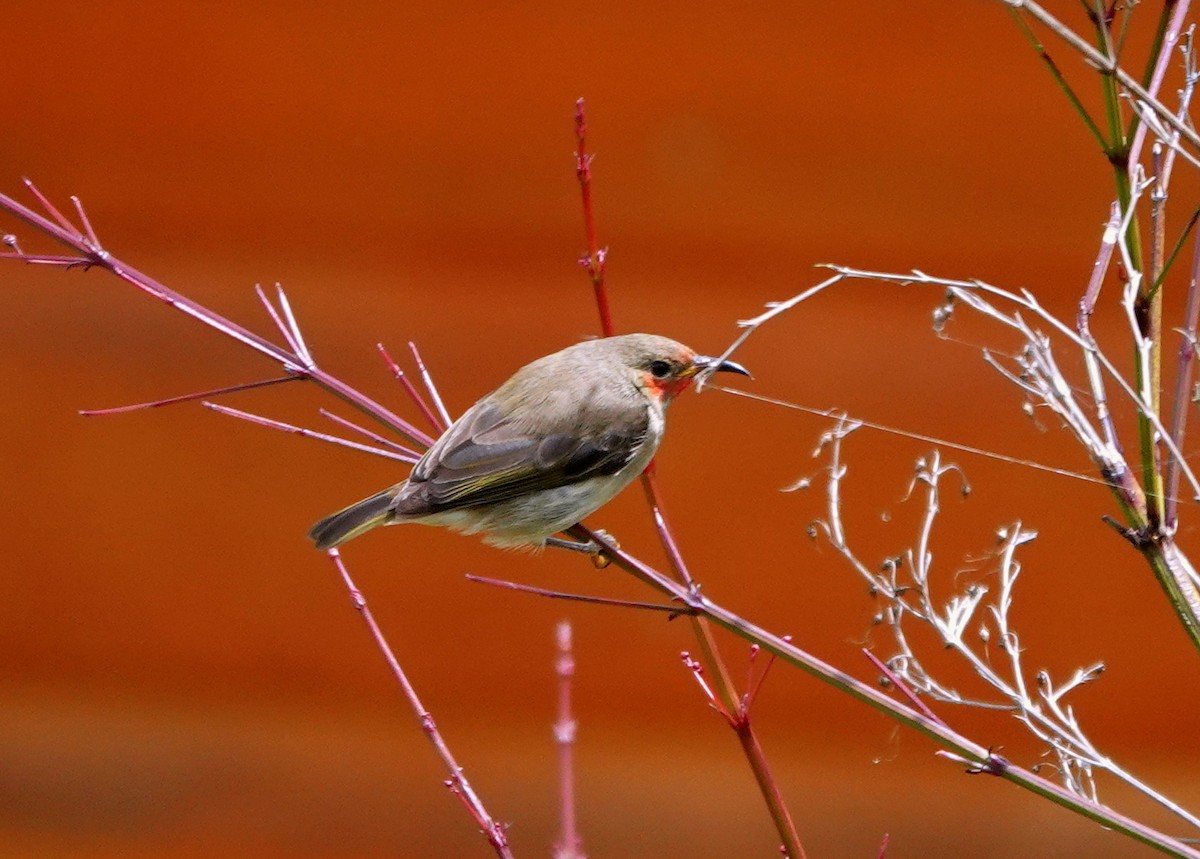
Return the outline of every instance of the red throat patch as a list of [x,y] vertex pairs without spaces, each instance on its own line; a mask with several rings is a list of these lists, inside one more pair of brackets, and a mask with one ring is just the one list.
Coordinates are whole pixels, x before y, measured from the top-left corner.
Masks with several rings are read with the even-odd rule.
[[643,378],[644,388],[651,396],[655,396],[660,400],[670,400],[689,387],[693,380],[691,375],[680,378],[676,377],[662,379],[658,378],[647,372]]

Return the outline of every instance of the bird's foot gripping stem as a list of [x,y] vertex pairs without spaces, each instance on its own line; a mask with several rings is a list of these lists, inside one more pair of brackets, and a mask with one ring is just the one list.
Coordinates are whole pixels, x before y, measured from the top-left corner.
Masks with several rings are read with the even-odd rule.
[[620,544],[613,536],[603,530],[596,530],[595,535],[599,540],[578,541],[553,537],[546,538],[545,545],[549,547],[554,547],[583,553],[589,556],[596,568],[601,569],[605,568],[611,564],[611,560],[606,553],[606,549],[620,549]]

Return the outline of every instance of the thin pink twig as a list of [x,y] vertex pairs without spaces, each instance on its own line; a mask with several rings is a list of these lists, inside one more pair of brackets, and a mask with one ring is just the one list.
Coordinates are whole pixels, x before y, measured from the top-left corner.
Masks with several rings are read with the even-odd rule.
[[607,249],[599,249],[591,185],[591,165],[593,157],[587,151],[587,129],[584,98],[579,98],[576,102],[575,120],[576,148],[576,172],[581,191],[586,243],[586,255],[579,261],[587,270],[593,286],[603,336],[607,337],[616,334],[612,320],[605,280]]
[[656,464],[652,459],[642,476],[642,486],[655,523],[656,530],[672,568],[681,582],[691,586],[693,581],[672,530],[666,518],[660,491],[656,479]]
[[[697,674],[697,679],[714,698],[715,706],[723,713],[737,736],[783,844],[783,850],[790,859],[804,859],[804,851],[791,816],[759,742],[750,717],[735,689],[711,629],[702,617],[690,617],[690,621],[701,656],[700,665],[711,673],[711,686]],[[581,189],[583,213],[588,250],[582,262],[591,279],[603,334],[611,337],[615,332],[610,311],[605,274],[606,251],[599,249],[591,186],[591,156],[587,150],[587,129],[584,99],[577,99],[575,117],[577,178]],[[666,517],[655,477],[655,464],[652,460],[642,475],[642,483],[660,540],[677,577],[690,592],[696,589]]]
[[362,426],[325,409],[321,408],[319,412],[322,416],[346,428],[350,429],[379,444],[419,460],[421,453],[399,444]]
[[[1146,90],[1152,98],[1157,98],[1168,68],[1175,58],[1174,51],[1185,25],[1190,6],[1190,0],[1178,0],[1166,28],[1149,84]],[[1147,136],[1147,123],[1143,118],[1138,124],[1129,153],[1128,164],[1130,168],[1140,160],[1142,147]]]
[[394,361],[382,343],[377,343],[377,348],[393,375],[402,385],[410,399],[422,413],[436,432],[441,432],[443,427],[441,422],[398,364]]
[[72,223],[59,211],[30,179],[24,177],[23,182],[27,188],[37,199],[42,206],[54,219],[61,228],[69,232],[78,232]]
[[[1176,448],[1182,451],[1188,415],[1193,405],[1191,396],[1196,352],[1197,329],[1200,322],[1200,229],[1194,238],[1192,267],[1186,303],[1185,322],[1179,352],[1179,365],[1174,396],[1171,432]],[[1167,472],[1165,524],[1169,532],[1174,532],[1178,524],[1178,497],[1181,469],[1177,458],[1171,457],[1167,463]]]
[[[768,654],[768,660],[765,666],[753,683],[747,678],[747,691],[743,696],[742,710],[748,714],[752,707],[765,683],[767,677],[776,661],[776,654]],[[752,653],[750,663],[748,667],[748,674],[760,650],[759,645],[752,645]],[[789,635],[783,635],[782,640],[790,642],[793,638]]]
[[100,249],[102,246],[93,228],[79,197],[73,195],[70,197],[81,223],[88,238],[96,249]]
[[663,612],[672,615],[687,615],[695,613],[685,606],[668,605],[593,596],[552,590],[506,580],[502,580],[471,574],[465,574],[467,579],[474,582],[549,598],[626,608]]
[[460,798],[498,856],[504,859],[512,859],[504,826],[495,821],[469,783],[462,768],[451,752],[428,709],[424,706],[373,616],[364,596],[354,583],[338,551],[335,547],[328,554],[350,595],[353,607],[360,613],[377,647],[383,656],[435,750],[449,772],[447,783],[452,792]]
[[304,339],[303,335],[291,308],[288,298],[281,284],[275,283],[277,299],[284,315],[292,336],[292,341],[295,345],[294,351],[304,360],[306,366],[311,366],[314,362],[310,351]]
[[220,395],[270,386],[287,382],[303,380],[303,376],[293,374],[281,377],[225,387],[152,401],[124,406],[101,409],[79,410],[81,416],[103,416],[165,406],[185,402],[206,399]]
[[916,695],[914,691],[881,660],[869,650],[863,647],[862,652],[867,658],[906,699],[929,719],[943,726],[948,727],[944,721]]
[[554,730],[556,742],[558,746],[560,831],[559,838],[554,848],[554,859],[586,859],[582,849],[582,839],[577,827],[574,762],[574,747],[577,735],[577,723],[573,716],[571,700],[573,678],[575,670],[572,641],[572,631],[570,621],[562,621],[556,627],[556,637],[558,653],[555,665],[558,678],[558,712]]
[[279,313],[260,285],[256,283],[255,292],[278,330],[293,353],[300,357],[300,348],[292,333],[284,322]]
[[89,237],[69,222],[29,180],[25,180],[28,188],[52,217],[47,218],[4,194],[0,194],[0,208],[82,255],[78,265],[84,268],[101,267],[138,289],[279,363],[288,371],[304,375],[326,390],[393,430],[421,445],[428,444],[429,437],[400,416],[316,366],[305,366],[305,360],[294,348],[291,352],[183,295],[119,260],[106,250],[93,246]]
[[338,445],[384,457],[414,464],[419,457],[399,452],[377,448],[293,425],[211,402],[205,401],[204,406],[220,413],[266,427]]
[[409,340],[408,345],[413,356],[424,385],[441,420],[438,428],[439,432],[448,428],[453,422],[427,369],[415,343]]

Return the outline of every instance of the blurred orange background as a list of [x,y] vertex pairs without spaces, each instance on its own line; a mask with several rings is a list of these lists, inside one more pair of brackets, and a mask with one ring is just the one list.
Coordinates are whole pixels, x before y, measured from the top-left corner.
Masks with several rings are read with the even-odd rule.
[[[597,209],[617,328],[660,332],[715,353],[736,336],[735,322],[824,278],[819,262],[974,277],[1033,290],[1068,318],[1088,275],[1112,191],[1108,166],[1000,3],[610,4],[97,4],[48,1],[8,4],[0,66],[0,191],[24,199],[24,175],[62,204],[77,193],[112,253],[214,309],[271,335],[252,285],[282,282],[322,365],[398,409],[404,402],[374,350],[416,340],[455,413],[527,361],[596,332],[572,156],[574,99],[588,97]],[[76,413],[273,376],[270,363],[101,272],[59,271],[2,265],[0,502],[7,522],[0,611],[0,856],[490,856],[441,780],[445,777],[329,565],[303,538],[313,520],[403,476],[396,464],[232,420],[194,404],[88,420]],[[467,583],[465,572],[620,598],[652,598],[632,581],[569,556],[505,554],[430,528],[375,532],[344,553],[412,679],[520,857],[547,855],[556,833],[553,626],[564,617],[576,626],[579,803],[585,847],[592,858],[774,856],[776,838],[736,744],[680,664],[689,629],[657,615],[541,599]],[[1101,659],[1110,670],[1075,697],[1080,718],[1097,744],[1185,804],[1199,805],[1197,661],[1145,565],[1098,518],[1115,510],[1102,488],[955,452],[975,490],[964,503],[948,490],[935,552],[943,590],[1016,519],[1042,534],[1025,552],[1014,617],[1031,667],[1059,675]],[[830,421],[716,392],[677,403],[659,468],[670,515],[704,592],[866,681],[865,643],[890,656],[864,585],[806,526],[822,512],[821,491],[778,491],[823,464],[809,455]],[[1149,855],[1149,851],[998,780],[966,776],[924,740],[797,671],[776,665],[754,713],[810,857],[871,857],[889,832],[889,856]],[[930,331],[937,290],[857,283],[837,287],[761,330],[737,356],[756,373],[745,390],[1086,472],[1088,459],[1056,425],[1029,422],[1017,394],[982,363],[979,345],[1012,346],[995,329],[965,319],[942,341]],[[863,432],[848,441],[847,515],[853,540],[871,564],[909,545],[918,508],[901,503],[914,461],[930,444]],[[289,386],[226,397],[227,404],[327,431],[319,391]],[[1027,765],[1040,753],[1009,715],[938,708],[954,726]],[[591,520],[644,558],[663,563],[639,492],[631,490]],[[1096,325],[1123,361],[1115,284]],[[1174,832],[1179,826],[1104,783],[1104,797]],[[1052,41],[1059,62],[1094,104],[1092,73]],[[722,637],[735,678],[746,673],[746,646]],[[31,229],[4,220],[28,249],[51,250]],[[1135,54],[1156,13],[1139,7]]]

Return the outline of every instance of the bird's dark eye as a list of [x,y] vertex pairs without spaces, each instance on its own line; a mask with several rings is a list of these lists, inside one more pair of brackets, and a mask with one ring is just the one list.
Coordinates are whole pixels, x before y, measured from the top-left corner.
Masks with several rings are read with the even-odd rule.
[[671,365],[666,361],[660,360],[656,360],[650,363],[649,368],[652,375],[656,378],[662,379],[668,377],[671,373]]

